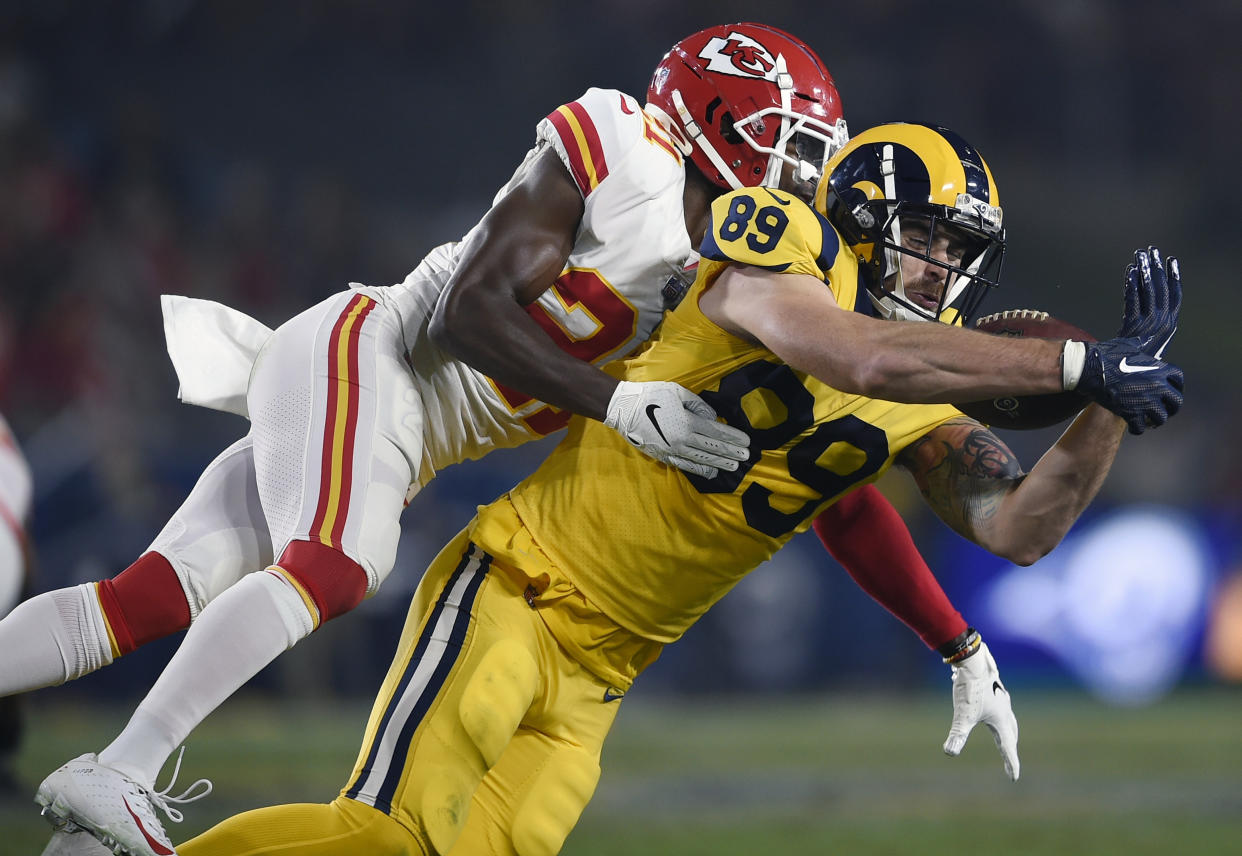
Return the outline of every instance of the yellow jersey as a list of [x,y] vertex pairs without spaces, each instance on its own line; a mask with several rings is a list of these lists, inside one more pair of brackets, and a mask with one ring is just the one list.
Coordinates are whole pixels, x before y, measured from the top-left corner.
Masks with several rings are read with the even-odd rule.
[[[566,437],[537,470],[498,502],[481,509],[473,538],[485,550],[523,567],[537,580],[539,562],[550,563],[546,579],[569,581],[593,606],[628,631],[656,643],[671,642],[750,571],[772,555],[828,505],[852,489],[882,476],[902,448],[960,412],[948,405],[904,405],[843,393],[784,363],[770,351],[723,331],[699,310],[699,299],[729,264],[738,263],[821,278],[843,309],[852,311],[859,294],[857,261],[829,222],[797,198],[779,191],[753,187],[727,194],[714,202],[696,280],[678,307],[668,314],[647,348],[620,366],[627,381],[673,380],[702,396],[726,422],[750,434],[752,456],[736,470],[708,479],[688,475],[648,458],[599,421],[575,417]],[[515,553],[508,525],[515,510],[533,543]]]

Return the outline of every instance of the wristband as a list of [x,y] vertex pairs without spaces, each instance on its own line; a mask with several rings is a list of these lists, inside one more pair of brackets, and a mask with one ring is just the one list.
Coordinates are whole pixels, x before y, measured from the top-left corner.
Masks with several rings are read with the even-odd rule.
[[955,664],[968,658],[978,651],[982,641],[979,632],[972,627],[968,627],[964,632],[938,648],[937,652],[941,654],[944,664]]
[[1085,367],[1086,357],[1086,342],[1071,340],[1066,340],[1061,356],[1062,381],[1064,390],[1075,390],[1078,385]]

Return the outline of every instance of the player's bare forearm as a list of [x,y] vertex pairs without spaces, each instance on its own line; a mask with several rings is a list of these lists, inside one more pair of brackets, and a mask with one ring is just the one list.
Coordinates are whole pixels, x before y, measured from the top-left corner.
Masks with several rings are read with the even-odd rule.
[[[598,419],[603,418],[617,381],[589,363],[577,359],[559,348],[510,293],[488,288],[468,288],[444,294],[433,318],[432,339],[445,351],[500,383],[557,407]],[[555,278],[555,274],[546,281],[550,284]]]
[[1056,546],[1099,491],[1110,469],[1125,431],[1125,424],[1120,418],[1098,405],[1091,405],[1076,418],[1057,441],[1040,459],[1022,482],[1004,500],[1004,506],[997,523],[1007,541],[1026,543],[1031,563]]
[[1013,452],[993,432],[975,420],[962,416],[940,425],[903,450],[898,461],[910,471],[925,499],[936,514],[958,533],[991,551],[1004,555],[990,537],[996,530],[996,519],[1001,512],[1004,499],[1025,478],[1020,464]]
[[[843,377],[855,392],[875,398],[910,403],[940,403],[979,400],[1002,395],[1044,394],[1063,391],[1059,357],[1064,343],[1041,340],[999,337],[939,324],[877,320],[831,306],[822,313],[831,331],[813,338],[810,333],[817,319],[808,313],[798,317],[807,328],[792,335],[784,334],[780,347],[789,349],[786,354],[768,345],[786,361],[831,384],[833,376]],[[785,330],[794,332],[786,318]]]
[[1024,395],[1062,392],[1063,386],[1060,360],[1063,343],[1046,340],[1001,337],[933,323],[880,321],[851,314],[851,320],[866,322],[866,334],[858,343],[858,352],[871,354],[868,382],[871,397],[915,403],[958,402],[979,400],[1007,394]]
[[1031,471],[1025,475],[1012,451],[988,429],[971,419],[952,420],[933,430],[902,453],[902,463],[910,469],[929,504],[953,529],[988,550],[1021,565],[1029,565],[1053,550],[1099,490],[1115,456],[1125,427],[1121,419],[1095,405],[1085,409]]
[[528,162],[521,180],[490,210],[463,249],[462,256],[433,313],[429,333],[439,347],[497,381],[554,406],[602,420],[617,381],[595,367],[562,351],[523,309],[559,278],[574,242],[583,209],[582,197],[555,153],[547,149]]
[[1063,343],[1049,340],[1000,337],[940,324],[883,321],[840,309],[826,284],[812,276],[774,273],[737,265],[724,272],[700,304],[711,319],[724,328],[762,344],[787,363],[843,391],[905,403],[963,402],[1000,396],[1053,393],[1063,389],[1060,359]]

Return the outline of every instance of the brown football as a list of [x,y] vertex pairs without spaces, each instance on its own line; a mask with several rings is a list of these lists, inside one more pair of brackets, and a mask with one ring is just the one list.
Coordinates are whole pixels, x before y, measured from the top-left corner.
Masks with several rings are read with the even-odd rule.
[[[1067,392],[1039,395],[1002,397],[957,405],[962,412],[992,427],[1022,430],[1039,429],[1060,423],[1077,414],[1088,402],[1079,393]],[[998,335],[1046,338],[1059,340],[1072,339],[1095,342],[1094,337],[1080,328],[1041,311],[1025,309],[1000,312],[976,319],[974,329]]]

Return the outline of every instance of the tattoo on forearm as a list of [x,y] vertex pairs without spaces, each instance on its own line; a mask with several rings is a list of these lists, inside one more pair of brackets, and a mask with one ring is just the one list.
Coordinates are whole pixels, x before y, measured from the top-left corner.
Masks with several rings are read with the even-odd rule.
[[918,440],[903,453],[903,463],[910,468],[923,494],[935,512],[961,534],[968,535],[978,526],[995,516],[1004,497],[1019,484],[1024,475],[1016,456],[995,434],[972,419],[958,419],[945,423]]
[[981,478],[1011,478],[1020,474],[1020,467],[1012,451],[991,432],[979,425],[968,436],[961,449],[952,451],[951,455],[964,474]]

